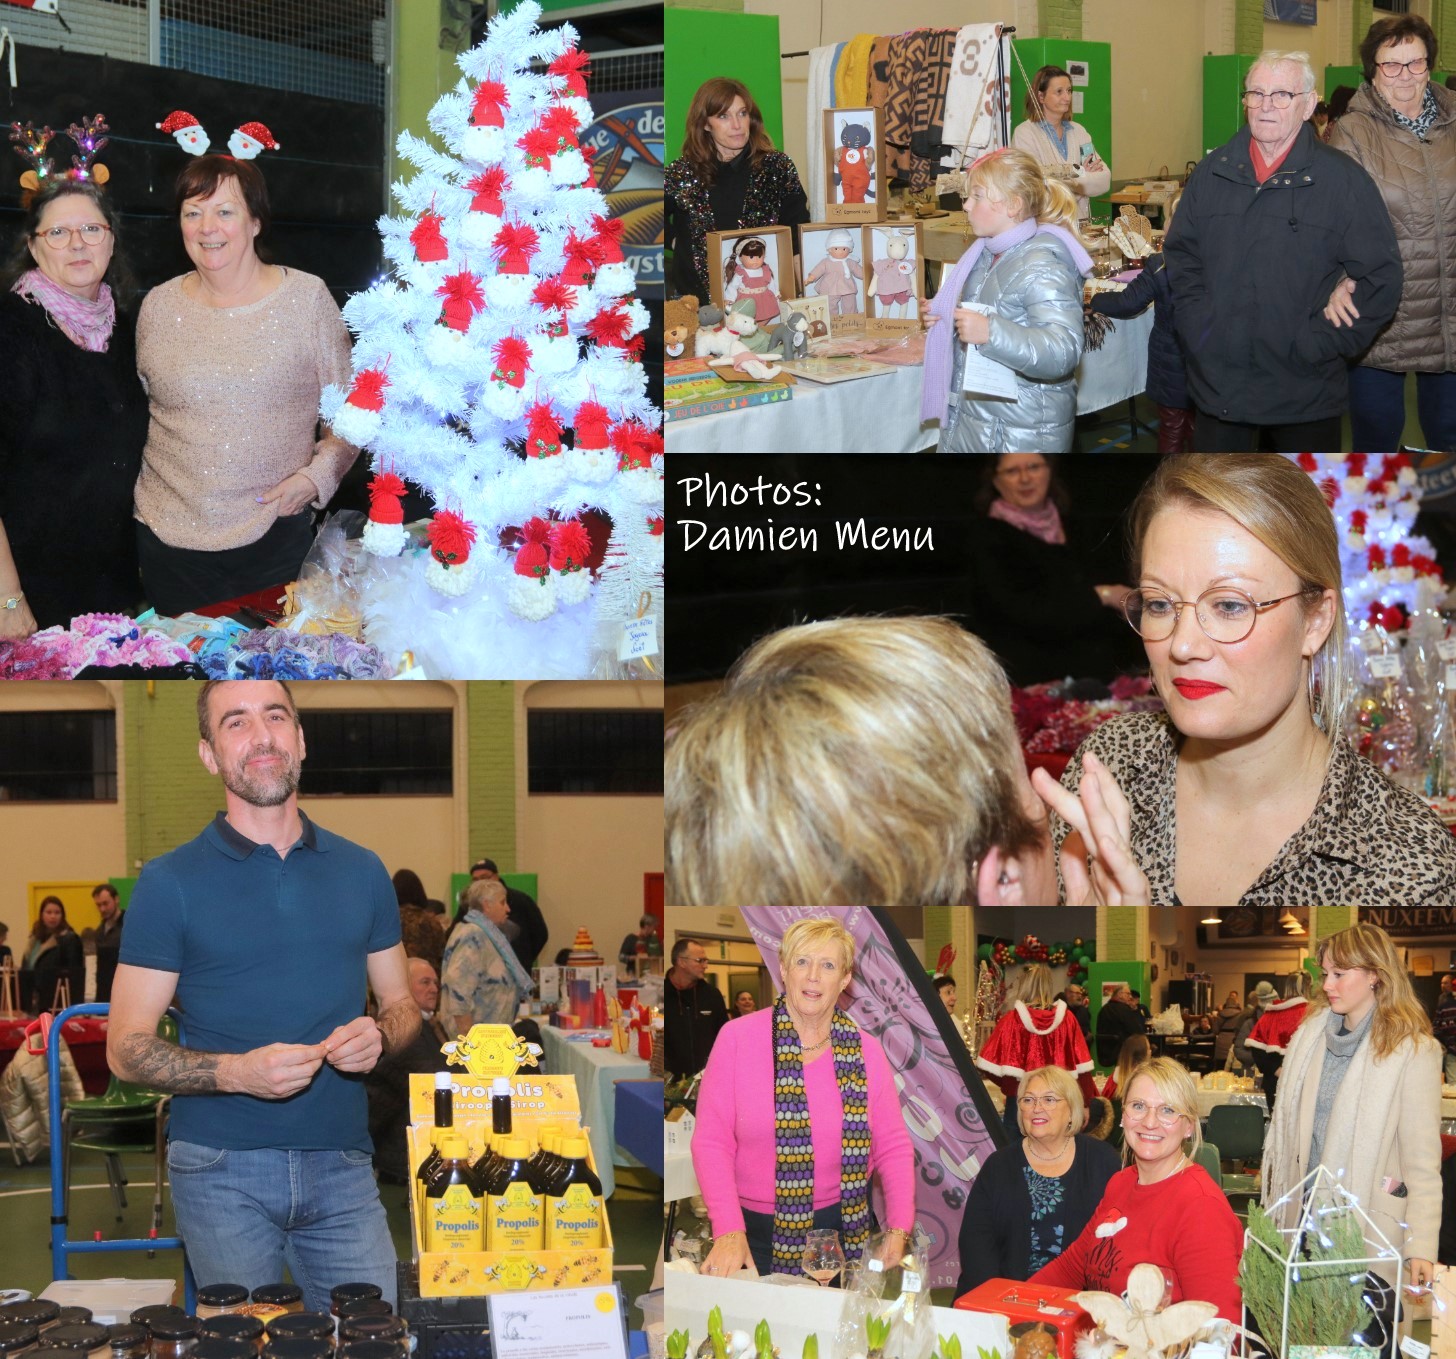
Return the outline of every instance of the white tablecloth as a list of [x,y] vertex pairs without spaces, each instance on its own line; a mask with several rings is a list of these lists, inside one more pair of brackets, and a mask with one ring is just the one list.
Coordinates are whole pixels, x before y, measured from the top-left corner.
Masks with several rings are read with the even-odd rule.
[[[790,401],[668,423],[665,428],[666,448],[669,453],[911,452],[936,446],[939,426],[921,427],[918,417],[923,370],[915,365],[873,377],[828,386],[798,381]],[[1116,321],[1100,350],[1085,352],[1077,370],[1077,413],[1082,416],[1117,404],[1145,390],[1148,346],[1153,317],[1151,309],[1136,318]]]
[[664,1202],[674,1202],[693,1197],[701,1192],[693,1165],[690,1149],[667,1149],[664,1159]]

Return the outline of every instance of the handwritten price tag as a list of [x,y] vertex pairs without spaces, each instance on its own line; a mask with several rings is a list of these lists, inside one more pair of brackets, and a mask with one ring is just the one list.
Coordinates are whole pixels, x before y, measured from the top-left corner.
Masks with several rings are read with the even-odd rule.
[[1399,678],[1402,673],[1401,658],[1397,655],[1376,655],[1370,657],[1369,662],[1370,673],[1376,678],[1391,679]]
[[655,617],[648,615],[624,623],[618,650],[618,659],[623,662],[658,655],[658,650]]
[[1440,639],[1436,644],[1438,654],[1441,660],[1448,662],[1456,662],[1456,637]]

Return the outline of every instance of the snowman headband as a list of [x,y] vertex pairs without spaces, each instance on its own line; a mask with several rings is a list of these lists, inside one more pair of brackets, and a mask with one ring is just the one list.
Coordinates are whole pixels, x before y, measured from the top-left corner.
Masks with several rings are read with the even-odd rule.
[[[46,125],[37,130],[32,123],[10,122],[10,140],[16,143],[15,152],[32,166],[19,177],[22,189],[33,192],[61,180],[102,185],[109,181],[109,169],[103,164],[93,164],[95,157],[109,141],[104,114],[99,113],[93,117],[83,117],[80,124],[72,123],[60,134]],[[71,156],[72,166],[62,171],[47,153],[56,136],[66,136],[76,145],[80,154]]]
[[[210,144],[209,137],[199,120],[185,110],[174,110],[161,122],[155,124],[156,128],[173,136],[180,147],[190,155],[200,156],[206,153]],[[281,150],[281,144],[277,143],[267,126],[258,121],[245,121],[234,130],[227,143],[229,154],[236,160],[252,160],[265,150]]]

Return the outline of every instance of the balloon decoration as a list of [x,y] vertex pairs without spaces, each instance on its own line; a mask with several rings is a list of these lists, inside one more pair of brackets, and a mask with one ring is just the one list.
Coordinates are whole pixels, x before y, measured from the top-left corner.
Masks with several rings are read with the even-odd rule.
[[1014,944],[1009,939],[999,938],[992,942],[979,944],[976,956],[980,962],[989,962],[1003,971],[1019,963],[1028,965],[1042,961],[1053,967],[1066,966],[1068,981],[1075,981],[1086,976],[1090,962],[1095,961],[1095,946],[1079,936],[1070,941],[1058,941],[1048,944],[1041,941],[1034,935],[1028,934],[1018,943]]

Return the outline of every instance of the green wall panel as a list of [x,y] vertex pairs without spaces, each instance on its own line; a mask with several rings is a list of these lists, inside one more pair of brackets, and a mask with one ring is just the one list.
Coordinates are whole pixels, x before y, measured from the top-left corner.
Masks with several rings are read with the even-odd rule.
[[668,7],[664,11],[666,73],[664,101],[666,126],[665,157],[670,162],[681,150],[687,112],[695,92],[709,77],[724,76],[739,80],[751,91],[763,115],[765,128],[776,147],[783,147],[782,79],[778,17],[774,15],[751,15]]

